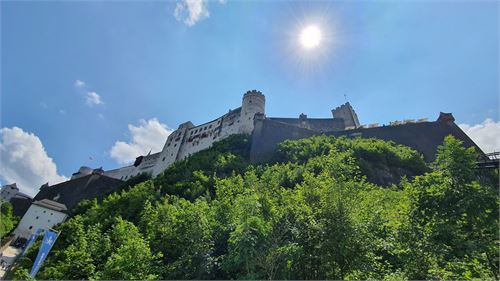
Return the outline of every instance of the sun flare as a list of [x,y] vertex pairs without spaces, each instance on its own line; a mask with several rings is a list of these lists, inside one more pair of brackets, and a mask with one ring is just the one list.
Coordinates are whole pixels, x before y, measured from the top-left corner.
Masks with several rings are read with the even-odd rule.
[[302,29],[299,38],[300,43],[304,49],[313,49],[319,46],[321,42],[322,38],[322,34],[320,29],[317,26],[313,25],[309,25]]

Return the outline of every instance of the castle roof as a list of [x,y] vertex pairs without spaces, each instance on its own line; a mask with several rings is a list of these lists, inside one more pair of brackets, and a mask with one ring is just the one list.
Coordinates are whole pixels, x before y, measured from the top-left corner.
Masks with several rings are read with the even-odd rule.
[[122,186],[123,181],[100,174],[91,174],[54,185],[41,188],[39,192],[34,199],[39,201],[45,199],[52,200],[65,205],[69,211],[73,209],[80,201],[85,199],[90,200],[94,198],[100,198],[117,190]]
[[52,210],[62,212],[68,211],[65,205],[51,200],[45,199],[41,199],[43,200],[33,202],[32,204]]

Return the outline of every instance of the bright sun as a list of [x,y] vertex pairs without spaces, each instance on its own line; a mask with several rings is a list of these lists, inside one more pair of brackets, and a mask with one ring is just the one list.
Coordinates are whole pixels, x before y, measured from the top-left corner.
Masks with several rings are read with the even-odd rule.
[[322,36],[321,31],[317,26],[313,25],[310,25],[304,28],[303,28],[300,34],[299,41],[303,48],[308,49],[313,49],[317,47],[318,47],[321,42]]

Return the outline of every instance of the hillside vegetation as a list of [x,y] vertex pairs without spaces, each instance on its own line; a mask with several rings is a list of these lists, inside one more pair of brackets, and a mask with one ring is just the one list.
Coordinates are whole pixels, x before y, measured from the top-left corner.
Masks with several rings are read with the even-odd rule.
[[[498,279],[498,171],[488,174],[475,169],[476,154],[472,148],[463,148],[458,140],[448,137],[439,149],[436,162],[426,165],[418,153],[406,147],[374,139],[351,139],[320,136],[296,141],[286,141],[279,146],[272,163],[252,166],[249,162],[249,137],[240,135],[231,137],[172,166],[157,178],[144,180],[107,197],[101,202],[95,200],[82,202],[71,218],[59,227],[62,233],[38,275],[38,279],[389,279]],[[35,245],[22,260],[14,275],[17,279],[25,279],[39,249]]]

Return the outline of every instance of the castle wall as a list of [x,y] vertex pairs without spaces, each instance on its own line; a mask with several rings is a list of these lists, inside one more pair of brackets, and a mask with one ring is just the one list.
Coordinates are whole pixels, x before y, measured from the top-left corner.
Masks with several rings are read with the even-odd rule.
[[112,178],[116,179],[125,180],[129,179],[131,177],[136,174],[136,167],[132,166],[128,166],[116,169],[105,171],[104,174],[105,175]]
[[156,164],[152,170],[152,175],[155,176],[159,174],[177,160],[181,147],[184,143],[187,131],[194,126],[191,122],[187,122],[180,125],[178,129],[173,132],[169,135],[162,151],[161,151]]
[[278,144],[279,143],[285,140],[292,140],[306,138],[316,135],[317,132],[285,123],[269,119],[256,119],[252,136],[252,142],[250,156],[251,162],[255,163],[264,162],[270,159]]
[[221,139],[223,116],[204,124],[190,128],[186,133],[186,138],[179,151],[178,160],[182,160],[199,151],[207,148],[211,146],[213,142],[217,141]]
[[312,118],[302,117],[303,115],[299,118],[267,118],[274,121],[280,122],[299,127],[306,129],[323,132],[327,132],[344,130],[345,128],[343,119],[335,118],[326,118],[322,119],[318,118]]
[[190,121],[180,125],[178,129],[169,136],[164,147],[152,169],[152,175],[156,176],[166,169],[176,161],[184,159],[195,153],[208,148],[215,142],[226,138],[231,135],[244,133],[251,134],[253,130],[253,120],[256,113],[264,113],[265,107],[265,97],[259,92],[254,90],[246,93],[243,97],[242,106],[234,110],[231,110],[226,114],[202,125],[194,126]]
[[329,135],[355,137],[376,138],[388,141],[392,141],[396,143],[410,147],[422,153],[425,162],[434,162],[438,146],[442,145],[445,137],[450,135],[462,141],[465,147],[475,147],[480,154],[484,156],[484,152],[453,122],[445,122],[435,121],[433,122],[409,123],[400,125],[390,126],[384,126],[372,128],[357,129],[348,131],[328,133]]
[[439,121],[431,122],[411,123],[392,126],[384,126],[372,128],[361,128],[341,131],[323,132],[304,129],[270,119],[256,120],[252,141],[250,156],[251,161],[255,163],[264,162],[269,160],[280,142],[288,139],[293,140],[305,138],[317,135],[331,135],[338,136],[376,138],[401,144],[412,148],[422,153],[425,161],[430,162],[434,161],[438,146],[442,144],[446,136],[451,135],[464,142],[464,146],[469,147],[473,146],[480,154],[484,155],[480,148],[452,121],[445,122]]

